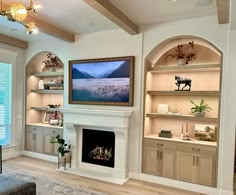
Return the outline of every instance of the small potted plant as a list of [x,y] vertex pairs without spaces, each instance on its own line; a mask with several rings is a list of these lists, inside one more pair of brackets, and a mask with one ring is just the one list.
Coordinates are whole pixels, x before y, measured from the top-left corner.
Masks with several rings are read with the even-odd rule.
[[60,135],[57,135],[55,140],[51,141],[51,143],[57,143],[59,145],[57,149],[57,150],[59,154],[59,162],[70,162],[71,154],[70,150],[71,146],[69,143],[69,145],[64,142],[66,141],[62,138],[60,138]]
[[197,57],[197,51],[196,49],[193,41],[191,41],[187,43],[189,44],[180,44],[175,48],[174,53],[169,54],[167,57],[169,57],[176,58],[177,62],[177,65],[183,65],[187,64],[191,61],[196,59]]
[[205,115],[206,110],[208,112],[213,109],[207,105],[209,104],[204,104],[204,102],[203,98],[198,106],[195,102],[191,101],[193,100],[189,101],[195,106],[191,108],[192,114],[193,112],[195,116],[200,117],[204,117]]

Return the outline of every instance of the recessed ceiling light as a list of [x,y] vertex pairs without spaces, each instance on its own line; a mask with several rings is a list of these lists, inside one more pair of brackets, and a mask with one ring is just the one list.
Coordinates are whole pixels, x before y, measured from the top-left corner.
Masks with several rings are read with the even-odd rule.
[[213,2],[212,0],[200,0],[196,1],[195,5],[201,7],[203,7],[211,5]]
[[176,2],[178,0],[167,0],[170,2]]

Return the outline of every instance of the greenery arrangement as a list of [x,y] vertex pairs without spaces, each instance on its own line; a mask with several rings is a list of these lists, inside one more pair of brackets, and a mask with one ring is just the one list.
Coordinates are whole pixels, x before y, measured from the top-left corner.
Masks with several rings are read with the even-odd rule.
[[209,104],[204,104],[204,102],[203,98],[198,106],[195,102],[191,101],[193,100],[189,101],[195,106],[191,108],[192,113],[205,113],[206,111],[208,112],[213,109],[207,105]]
[[173,58],[176,58],[177,60],[182,59],[186,62],[184,63],[187,64],[191,61],[196,59],[197,57],[197,51],[196,49],[193,41],[189,42],[187,43],[189,44],[180,44],[175,48],[174,53],[168,55],[167,57],[169,57],[169,56]]
[[59,145],[59,146],[57,150],[61,155],[62,156],[66,155],[65,154],[65,153],[69,153],[70,151],[71,145],[66,144],[64,139],[59,137],[61,136],[59,135],[57,135],[56,138],[57,139],[50,142],[53,143],[58,143]]

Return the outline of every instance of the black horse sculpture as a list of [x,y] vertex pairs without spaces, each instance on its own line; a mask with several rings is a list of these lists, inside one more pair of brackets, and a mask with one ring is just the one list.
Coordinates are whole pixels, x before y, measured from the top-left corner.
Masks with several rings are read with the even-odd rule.
[[190,87],[185,91],[190,91],[191,89],[191,84],[192,80],[187,78],[183,78],[177,75],[175,75],[175,77],[176,83],[175,83],[178,88],[178,89],[175,90],[178,91],[181,89],[179,89],[181,84],[185,84],[183,88],[181,90],[184,90],[185,87],[188,86]]

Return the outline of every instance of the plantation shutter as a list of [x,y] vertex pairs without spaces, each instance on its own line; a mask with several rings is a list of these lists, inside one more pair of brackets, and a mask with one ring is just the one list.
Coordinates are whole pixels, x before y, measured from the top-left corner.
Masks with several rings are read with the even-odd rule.
[[0,62],[0,145],[6,146],[4,145],[9,145],[11,141],[11,123],[12,95],[12,65],[3,63]]

